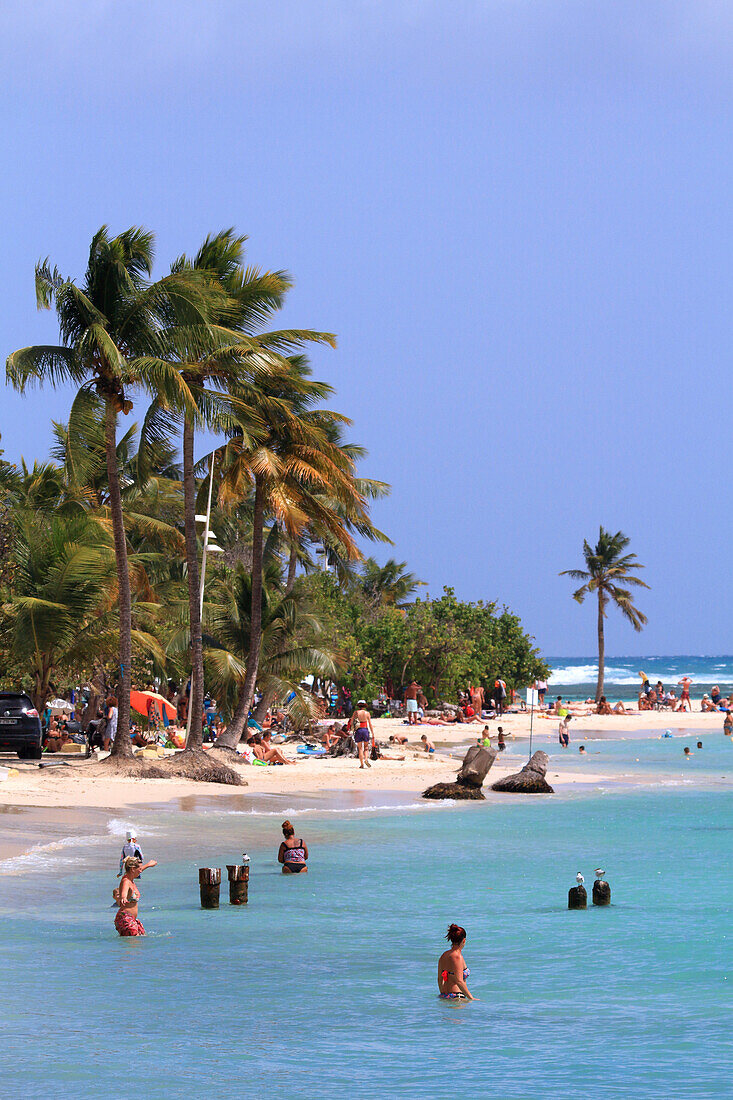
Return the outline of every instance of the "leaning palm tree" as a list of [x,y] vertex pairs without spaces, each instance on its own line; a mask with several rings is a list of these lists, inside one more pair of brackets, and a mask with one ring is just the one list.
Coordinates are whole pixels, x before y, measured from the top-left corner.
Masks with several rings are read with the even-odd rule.
[[[59,346],[39,345],[21,349],[9,355],[6,368],[8,381],[22,393],[29,385],[47,383],[53,386],[70,382],[80,387],[69,417],[69,440],[83,437],[89,414],[89,391],[104,402],[105,454],[118,586],[119,624],[119,706],[118,729],[112,751],[113,758],[131,756],[129,731],[132,643],[131,589],[116,436],[119,413],[127,414],[132,407],[131,392],[138,387],[167,395],[173,403],[185,401],[184,388],[176,372],[159,358],[140,369],[141,358],[158,353],[160,326],[174,314],[182,324],[206,323],[206,317],[198,282],[184,271],[150,283],[153,260],[153,235],[135,226],[113,238],[104,226],[92,238],[86,272],[81,286],[44,261],[36,266],[36,293],[39,309],[55,306],[62,342]],[[84,482],[87,458],[80,447],[73,464],[78,481]],[[188,403],[196,415],[192,398]]]
[[572,595],[579,604],[583,602],[586,596],[595,591],[598,598],[598,675],[595,699],[597,703],[603,694],[605,663],[604,621],[609,603],[613,603],[639,633],[647,620],[646,616],[634,606],[629,588],[621,585],[650,587],[631,572],[645,567],[635,560],[637,555],[624,553],[631,540],[620,531],[612,534],[601,526],[598,541],[594,549],[585,539],[583,547],[586,570],[571,569],[559,573],[584,583]]
[[407,563],[389,559],[382,567],[371,557],[362,562],[360,586],[368,602],[374,607],[381,605],[392,606],[402,608],[419,587],[426,583],[407,570]]
[[[182,440],[185,537],[189,604],[191,668],[190,727],[186,748],[194,751],[202,749],[202,716],[204,692],[198,554],[195,520],[194,434],[198,422],[214,430],[225,430],[230,421],[229,408],[236,408],[239,432],[245,436],[248,447],[267,412],[264,393],[256,386],[259,375],[288,367],[282,353],[310,341],[335,345],[334,335],[306,330],[262,331],[276,311],[281,308],[292,280],[285,271],[270,272],[244,265],[245,236],[237,236],[232,228],[206,238],[194,258],[181,257],[173,264],[173,273],[189,271],[208,281],[210,325],[186,328],[173,324],[167,332],[171,360],[176,363],[187,391],[195,395],[198,408],[198,419],[189,412],[183,415]],[[164,428],[166,410],[162,409],[149,419],[153,435]]]

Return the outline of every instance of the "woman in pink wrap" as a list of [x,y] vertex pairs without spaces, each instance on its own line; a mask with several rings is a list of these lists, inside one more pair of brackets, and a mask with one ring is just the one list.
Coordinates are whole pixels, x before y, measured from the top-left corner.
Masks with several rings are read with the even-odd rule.
[[135,880],[139,878],[143,870],[155,866],[158,861],[152,860],[144,864],[136,856],[129,856],[124,861],[124,872],[119,887],[112,893],[119,907],[115,919],[115,927],[121,937],[146,935],[144,927],[138,917],[138,902],[140,898],[140,892],[135,884]]

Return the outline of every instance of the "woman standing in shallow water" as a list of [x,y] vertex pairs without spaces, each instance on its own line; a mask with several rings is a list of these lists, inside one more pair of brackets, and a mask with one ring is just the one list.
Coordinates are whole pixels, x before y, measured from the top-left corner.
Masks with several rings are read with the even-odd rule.
[[143,870],[155,866],[158,861],[152,860],[144,864],[136,856],[129,856],[124,861],[124,872],[119,887],[113,891],[113,895],[118,905],[118,909],[115,919],[115,927],[121,937],[146,935],[144,927],[138,917],[138,902],[140,898],[140,892],[135,885],[135,880],[139,878]]
[[470,973],[462,954],[467,936],[465,929],[455,924],[451,924],[447,931],[446,938],[452,946],[441,954],[438,964],[438,984],[441,998],[449,999],[461,999],[474,1000],[466,984],[466,980]]

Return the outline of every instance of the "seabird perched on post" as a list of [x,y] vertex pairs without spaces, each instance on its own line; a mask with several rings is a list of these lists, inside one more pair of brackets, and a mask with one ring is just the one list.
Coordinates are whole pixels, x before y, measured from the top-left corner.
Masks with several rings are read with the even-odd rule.
[[576,883],[581,887],[584,883],[584,877],[580,871],[576,875]]
[[596,868],[594,873],[595,873],[597,880],[601,880],[605,873],[605,869]]

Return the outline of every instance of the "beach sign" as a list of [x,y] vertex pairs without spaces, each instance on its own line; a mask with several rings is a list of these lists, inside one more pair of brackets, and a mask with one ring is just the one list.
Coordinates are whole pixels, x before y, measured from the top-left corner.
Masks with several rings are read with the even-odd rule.
[[539,707],[539,695],[537,690],[533,688],[526,688],[526,701],[528,706],[533,707]]

